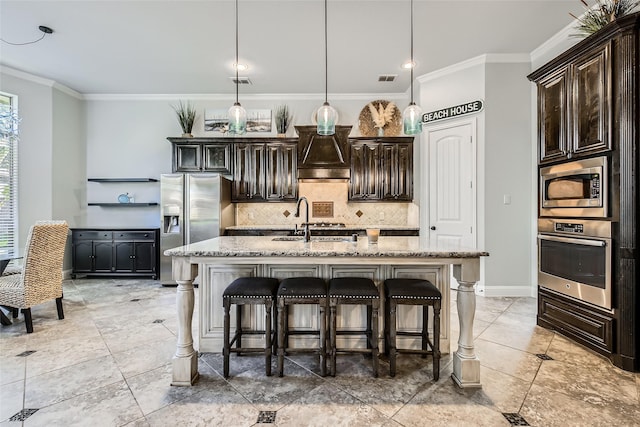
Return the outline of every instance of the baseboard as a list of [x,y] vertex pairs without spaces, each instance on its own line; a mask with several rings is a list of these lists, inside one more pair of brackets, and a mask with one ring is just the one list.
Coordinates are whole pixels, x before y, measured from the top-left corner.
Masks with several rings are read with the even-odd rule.
[[72,269],[66,269],[68,270],[63,270],[63,280],[67,280],[71,279]]
[[484,286],[484,296],[489,297],[531,297],[536,295],[535,290],[532,286],[528,285],[522,286]]

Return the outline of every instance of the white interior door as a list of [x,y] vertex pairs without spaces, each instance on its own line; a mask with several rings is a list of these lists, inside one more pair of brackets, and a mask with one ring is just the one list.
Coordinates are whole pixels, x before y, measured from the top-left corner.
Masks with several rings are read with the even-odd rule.
[[472,118],[448,123],[427,129],[429,152],[429,232],[431,241],[473,248],[477,246],[476,231],[476,120]]

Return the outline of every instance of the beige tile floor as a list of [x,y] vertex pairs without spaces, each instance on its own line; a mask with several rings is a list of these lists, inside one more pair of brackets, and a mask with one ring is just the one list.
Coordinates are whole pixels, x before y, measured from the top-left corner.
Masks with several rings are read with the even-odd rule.
[[[166,288],[151,280],[82,279],[65,282],[64,321],[57,320],[54,302],[33,308],[34,333],[26,335],[22,315],[12,325],[0,328],[0,426],[214,426],[257,426],[261,411],[275,411],[275,426],[513,426],[502,413],[517,413],[531,426],[640,426],[640,374],[621,371],[602,358],[556,334],[535,325],[536,304],[534,298],[478,298],[474,334],[477,354],[481,361],[482,390],[463,390],[456,388],[451,379],[451,355],[443,356],[440,380],[434,383],[430,361],[407,355],[398,356],[398,376],[389,378],[386,360],[381,360],[381,378],[372,379],[369,361],[359,355],[338,357],[338,376],[319,378],[315,357],[302,355],[287,357],[284,378],[263,376],[263,357],[232,357],[230,380],[221,377],[222,363],[220,354],[202,354],[199,363],[200,381],[193,387],[170,387],[170,361],[175,350],[176,332],[175,288]],[[23,409],[38,410],[22,422],[9,420]],[[453,337],[457,337],[457,316],[452,316]],[[537,353],[549,355],[553,360],[541,361]],[[452,308],[455,314],[455,291],[452,291]]]

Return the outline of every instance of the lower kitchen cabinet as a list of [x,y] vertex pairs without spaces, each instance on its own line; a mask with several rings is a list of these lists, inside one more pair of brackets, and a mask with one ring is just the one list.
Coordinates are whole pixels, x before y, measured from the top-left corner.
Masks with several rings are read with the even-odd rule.
[[136,276],[150,276],[157,280],[159,253],[159,229],[72,229],[72,277],[79,275]]

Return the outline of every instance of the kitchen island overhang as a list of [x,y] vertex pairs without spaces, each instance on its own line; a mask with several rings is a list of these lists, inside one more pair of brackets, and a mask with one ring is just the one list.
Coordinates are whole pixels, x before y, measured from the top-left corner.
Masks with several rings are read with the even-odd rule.
[[221,293],[235,277],[258,275],[279,278],[311,275],[328,279],[332,277],[360,275],[370,277],[380,286],[386,278],[420,276],[430,280],[443,291],[443,314],[448,335],[449,306],[448,302],[449,266],[453,267],[453,275],[459,283],[457,301],[460,330],[457,349],[453,355],[453,379],[459,387],[480,387],[480,363],[474,351],[472,331],[475,312],[475,298],[474,287],[480,276],[480,257],[490,255],[484,251],[451,245],[431,243],[424,237],[380,237],[378,244],[369,244],[365,238],[354,242],[347,239],[315,240],[308,242],[300,240],[278,240],[268,236],[224,236],[164,251],[166,255],[172,257],[172,278],[178,283],[177,292],[178,331],[177,350],[173,360],[172,385],[193,385],[198,379],[198,353],[193,346],[192,324],[195,298],[192,281],[199,275],[200,285],[199,327],[200,335],[200,349],[206,351],[219,351],[222,313]]

